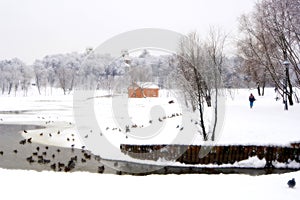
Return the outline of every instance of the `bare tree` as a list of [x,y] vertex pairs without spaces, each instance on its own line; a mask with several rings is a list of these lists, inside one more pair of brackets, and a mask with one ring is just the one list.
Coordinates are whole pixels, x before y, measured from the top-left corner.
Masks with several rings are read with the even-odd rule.
[[69,54],[59,54],[50,56],[46,56],[43,60],[43,62],[48,72],[48,81],[52,87],[55,81],[54,76],[57,78],[59,86],[61,87],[65,95],[66,93],[67,95],[67,91],[71,91],[73,89],[75,82],[76,75],[79,70],[81,59],[80,55],[76,53],[73,53]]
[[224,47],[225,41],[227,36],[219,29],[213,28],[211,28],[209,34],[209,38],[208,36],[206,47],[208,55],[207,56],[209,64],[209,66],[208,67],[212,70],[209,70],[211,74],[210,79],[206,81],[211,85],[210,87],[215,94],[214,97],[215,97],[214,102],[214,119],[212,134],[212,141],[216,140],[215,139],[215,135],[216,127],[218,119],[217,117],[218,107],[218,97],[220,92],[219,89],[221,86],[222,82],[221,78],[223,74],[222,72],[224,57]]
[[204,57],[201,43],[198,34],[195,32],[187,34],[187,36],[182,38],[180,42],[178,57],[179,61],[179,65],[178,66],[180,85],[185,96],[191,104],[193,111],[199,110],[199,116],[201,131],[204,141],[208,140],[208,135],[205,124],[204,115],[204,107],[205,97],[207,93],[206,84],[202,75],[203,67],[202,63],[204,63]]
[[7,87],[7,77],[6,64],[7,64],[6,60],[1,60],[0,63],[0,78],[1,88],[1,92],[3,95]]
[[[242,16],[240,22],[240,29],[243,34],[243,38],[238,43],[240,51],[247,62],[253,63],[262,70],[257,70],[257,68],[251,68],[261,77],[270,76],[281,94],[285,92],[285,85],[283,80],[287,78],[289,91],[287,92],[290,105],[293,105],[293,101],[292,97],[293,93],[293,86],[300,87],[300,71],[299,67],[300,59],[300,42],[299,38],[300,28],[300,18],[299,14],[300,10],[300,0],[260,0],[251,14]],[[289,61],[291,70],[290,73],[285,72],[283,66],[283,61]]]
[[31,66],[25,65],[25,64],[20,66],[20,73],[21,75],[20,80],[21,88],[23,91],[23,95],[26,96],[27,96],[28,89],[31,84],[32,74],[33,74]]
[[[202,136],[205,141],[209,139],[210,136],[212,140],[216,139],[214,134],[217,121],[217,102],[218,88],[220,85],[220,76],[223,60],[223,46],[225,41],[225,37],[221,37],[221,34],[212,29],[209,35],[207,42],[202,42],[196,32],[191,33],[181,39],[179,47],[178,58],[179,62],[178,67],[178,78],[180,87],[181,87],[187,102],[191,104],[193,111],[198,110],[199,114],[200,126]],[[205,116],[205,109],[211,107],[213,110],[214,117],[211,131]],[[212,106],[212,95],[214,98],[214,103]]]
[[34,73],[35,83],[37,87],[39,94],[41,94],[41,88],[42,86],[46,87],[47,79],[47,73],[46,69],[43,64],[42,61],[38,60],[36,60],[33,64],[33,69]]

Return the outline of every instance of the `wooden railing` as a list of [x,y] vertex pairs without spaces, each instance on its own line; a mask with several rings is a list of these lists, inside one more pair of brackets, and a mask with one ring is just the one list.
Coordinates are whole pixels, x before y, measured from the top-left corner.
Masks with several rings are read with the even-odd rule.
[[266,159],[266,168],[273,167],[272,161],[276,161],[282,163],[288,163],[292,161],[300,162],[300,143],[295,143],[288,146],[266,146],[244,145],[216,146],[207,146],[185,145],[136,145],[122,144],[120,147],[123,153],[137,159],[146,160],[151,160],[156,161],[160,159],[176,161],[187,164],[218,164],[218,165],[238,162],[247,159],[251,157],[256,156],[260,159]]

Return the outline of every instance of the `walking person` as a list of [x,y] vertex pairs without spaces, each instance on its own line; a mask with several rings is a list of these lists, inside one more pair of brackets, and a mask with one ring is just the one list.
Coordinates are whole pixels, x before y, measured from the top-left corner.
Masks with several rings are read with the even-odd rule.
[[250,107],[251,109],[253,106],[253,104],[256,99],[255,98],[252,93],[251,93],[249,97]]

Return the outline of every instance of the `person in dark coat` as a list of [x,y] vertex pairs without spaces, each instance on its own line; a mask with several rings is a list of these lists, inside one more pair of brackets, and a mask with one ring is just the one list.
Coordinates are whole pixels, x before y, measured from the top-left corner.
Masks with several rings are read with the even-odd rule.
[[256,99],[255,98],[252,93],[251,93],[249,97],[250,107],[251,109],[253,106],[253,104]]

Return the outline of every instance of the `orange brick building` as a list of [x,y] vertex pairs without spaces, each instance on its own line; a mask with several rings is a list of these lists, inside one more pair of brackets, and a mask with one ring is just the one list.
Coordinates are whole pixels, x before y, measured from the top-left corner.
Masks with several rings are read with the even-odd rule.
[[158,97],[159,93],[159,88],[156,84],[149,82],[144,82],[140,83],[134,83],[130,86],[128,88],[128,98],[139,98],[154,97]]

